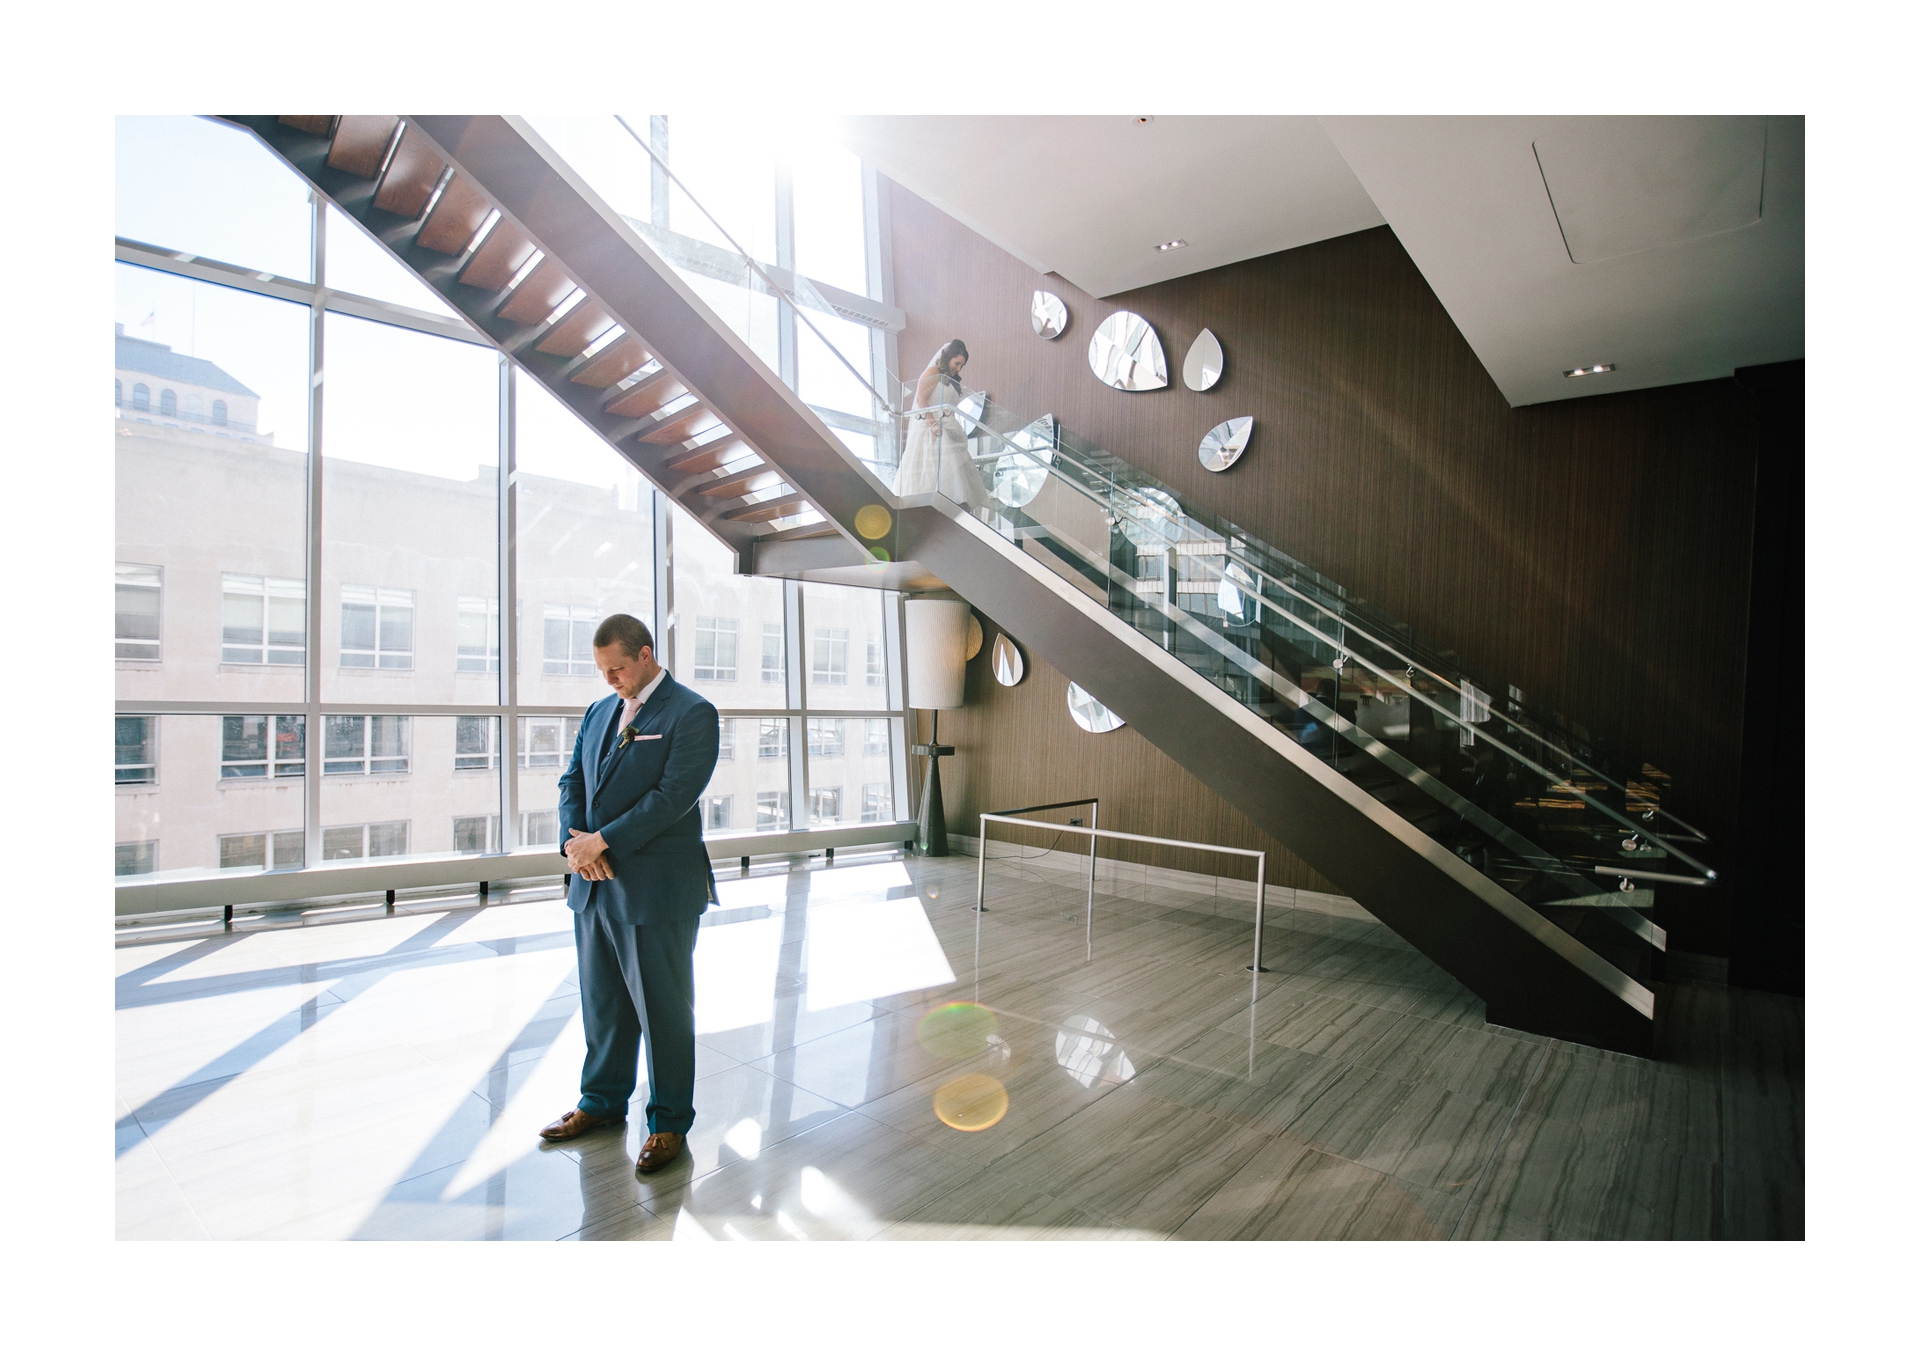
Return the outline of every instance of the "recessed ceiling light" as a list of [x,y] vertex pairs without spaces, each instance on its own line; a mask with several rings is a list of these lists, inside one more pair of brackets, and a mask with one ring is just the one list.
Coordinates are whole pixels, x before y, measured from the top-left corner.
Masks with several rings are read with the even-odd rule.
[[1154,248],[1158,251],[1168,251],[1185,247],[1187,243],[1183,240],[1176,239],[1165,243],[1157,244]]
[[1564,371],[1562,376],[1570,378],[1609,372],[1615,370],[1614,365],[1609,363],[1599,363]]

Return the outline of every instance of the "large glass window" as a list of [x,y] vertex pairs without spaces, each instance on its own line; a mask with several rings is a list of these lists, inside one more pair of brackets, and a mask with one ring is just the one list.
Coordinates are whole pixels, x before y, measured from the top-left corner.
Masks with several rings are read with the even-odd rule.
[[500,637],[498,599],[462,596],[457,603],[456,644],[456,669],[467,672],[500,672]]
[[[304,690],[309,313],[307,308],[144,268],[115,265],[115,377],[127,402],[115,410],[115,452],[116,620],[117,696],[121,701],[188,700],[299,702]],[[177,393],[173,415],[159,413],[160,390]],[[217,399],[227,412],[223,423],[206,413]],[[165,648],[159,629],[165,602]]]
[[809,708],[886,710],[888,706],[883,605],[883,592],[836,585],[805,584],[804,595],[808,633],[807,698]]
[[[784,625],[784,593],[782,581],[735,574],[734,556],[702,525],[676,506],[674,511],[675,605],[687,634],[680,638],[677,677],[723,708],[784,709],[789,706],[783,666],[769,666],[766,661],[767,636],[781,632]],[[737,644],[742,634],[760,638],[759,662],[741,669]]]
[[[370,715],[327,716],[326,773],[320,787],[320,815],[327,856],[339,847],[344,854],[354,829],[364,830],[360,855],[442,854],[472,850],[471,820],[493,820],[483,841],[500,844],[501,789],[496,716]],[[456,839],[455,825],[469,821],[465,839]]]
[[115,235],[299,280],[311,279],[311,209],[308,186],[248,132],[202,118],[181,116],[122,116],[116,118]]
[[[142,844],[133,861],[140,871],[210,870],[239,866],[288,869],[302,865],[305,824],[302,718],[296,715],[116,715],[115,844]],[[116,847],[116,870],[127,865]]]
[[739,623],[737,618],[698,617],[695,624],[695,646],[694,677],[700,681],[732,682],[738,678],[738,643]]
[[339,630],[322,636],[322,694],[327,701],[488,704],[499,701],[498,673],[461,668],[458,600],[498,600],[499,357],[489,348],[332,313],[326,322],[323,580],[323,616]]

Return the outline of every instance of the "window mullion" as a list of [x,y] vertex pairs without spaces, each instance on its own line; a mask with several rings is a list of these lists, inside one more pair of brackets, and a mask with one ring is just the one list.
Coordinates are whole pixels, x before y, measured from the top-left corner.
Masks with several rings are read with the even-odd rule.
[[804,593],[799,580],[783,580],[787,702],[792,715],[787,719],[789,760],[789,830],[804,827],[809,779],[808,733],[806,719],[806,686],[803,668],[805,651],[804,637],[805,633]]
[[517,556],[516,548],[517,490],[514,473],[517,459],[516,424],[517,378],[511,362],[502,354],[499,367],[498,541],[499,565],[497,588],[501,658],[500,685],[496,695],[504,709],[496,724],[494,746],[499,754],[500,829],[499,847],[507,852],[519,847],[517,742],[518,738],[518,709]]
[[[322,601],[324,362],[326,298],[326,215],[318,195],[310,195],[314,290],[309,316],[309,413],[308,417],[305,688],[306,710],[304,719],[309,756],[303,790],[305,802],[305,832],[304,863],[315,865],[322,860],[321,799],[325,751],[321,709],[322,681],[321,651]],[[263,642],[268,601],[263,597]],[[317,740],[320,757],[312,757]]]

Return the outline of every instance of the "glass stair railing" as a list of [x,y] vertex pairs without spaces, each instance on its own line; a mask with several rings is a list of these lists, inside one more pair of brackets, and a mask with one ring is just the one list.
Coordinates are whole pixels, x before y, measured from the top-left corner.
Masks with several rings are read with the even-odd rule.
[[985,523],[1003,540],[1072,580],[1107,610],[1528,905],[1632,905],[1637,881],[1711,885],[1715,872],[1649,825],[1660,813],[1651,779],[1619,777],[1596,765],[1589,745],[1531,709],[1508,688],[1409,638],[1407,631],[1318,574],[1224,520],[1185,507],[1167,487],[1044,418],[1017,426],[978,394],[918,415],[931,432],[909,439],[896,489],[906,496],[930,493]]

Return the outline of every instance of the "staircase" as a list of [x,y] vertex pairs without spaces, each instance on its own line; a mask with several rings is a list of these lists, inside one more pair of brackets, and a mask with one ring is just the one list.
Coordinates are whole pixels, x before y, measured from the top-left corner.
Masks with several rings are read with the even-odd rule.
[[1658,806],[1660,774],[1629,760],[1616,767],[1583,736],[1510,689],[1415,644],[1406,629],[1251,535],[1183,507],[1164,486],[1043,419],[1027,423],[983,403],[968,408],[969,456],[1003,492],[986,505],[963,506],[938,495],[896,496],[683,282],[670,265],[519,118],[456,116],[228,116],[267,145],[737,554],[740,572],[918,586],[932,578],[978,604],[1048,663],[1087,684],[1137,730],[1486,1001],[1490,1022],[1644,1055],[1656,1045],[1652,957],[1666,939],[1644,915],[1649,883],[1706,886],[1716,877],[1679,845],[1703,840]]

